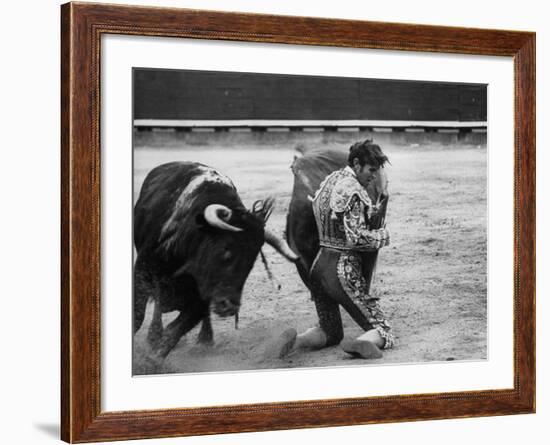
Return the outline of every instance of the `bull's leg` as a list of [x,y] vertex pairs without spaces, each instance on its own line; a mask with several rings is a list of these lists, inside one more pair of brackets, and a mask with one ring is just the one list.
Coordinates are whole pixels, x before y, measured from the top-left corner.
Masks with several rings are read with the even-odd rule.
[[143,322],[145,315],[147,302],[150,298],[155,296],[156,287],[153,276],[147,268],[138,255],[135,266],[134,273],[134,290],[133,313],[133,330],[134,334],[139,330]]
[[161,339],[163,334],[162,313],[161,305],[159,301],[155,300],[154,304],[154,308],[153,317],[149,327],[148,333],[147,340],[152,349],[156,349]]
[[166,327],[155,351],[155,355],[160,358],[165,358],[176,345],[179,342],[180,338],[197,325],[205,315],[209,307],[202,302],[195,302],[194,304],[186,306],[180,313],[177,318]]
[[211,321],[210,312],[203,318],[202,322],[201,329],[198,336],[197,341],[200,344],[207,345],[211,345],[214,343],[213,338],[213,331]]

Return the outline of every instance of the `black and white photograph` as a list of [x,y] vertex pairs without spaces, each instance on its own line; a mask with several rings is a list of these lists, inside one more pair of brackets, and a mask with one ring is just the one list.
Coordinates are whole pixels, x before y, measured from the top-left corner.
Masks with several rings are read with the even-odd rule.
[[487,85],[480,84],[227,72],[133,68],[133,169],[134,230],[133,375],[139,375],[477,360],[487,359]]
[[451,6],[432,0],[383,2],[271,0],[34,0],[6,3],[2,31],[4,55],[2,211],[3,293],[3,442],[7,444],[99,443],[132,440],[137,444],[268,445],[293,444],[382,444],[463,445],[488,440],[503,445],[544,444],[550,422],[550,357],[548,353],[550,293],[550,234],[543,223],[550,218],[549,186],[550,134],[544,126],[550,119],[550,28],[544,2],[483,2],[466,0]]

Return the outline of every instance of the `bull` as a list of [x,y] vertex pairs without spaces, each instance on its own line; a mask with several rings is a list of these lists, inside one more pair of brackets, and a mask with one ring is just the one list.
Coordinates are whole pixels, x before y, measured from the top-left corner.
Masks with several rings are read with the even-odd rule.
[[[285,242],[266,229],[265,224],[273,209],[274,200],[270,198],[256,202],[251,210],[245,208],[231,180],[208,166],[190,162],[172,162],[157,167],[148,174],[142,186],[134,211],[134,241],[137,254],[134,269],[133,329],[136,334],[143,322],[147,303],[151,298],[155,302],[152,322],[149,327],[148,340],[158,359],[166,357],[182,337],[203,319],[199,340],[211,342],[210,310],[222,317],[238,314],[243,286],[265,241],[292,262],[298,259]],[[179,310],[178,316],[164,328],[162,324],[161,314]]]
[[[300,259],[296,263],[297,270],[302,280],[312,294],[316,291],[316,283],[312,282],[310,274],[312,265],[319,251],[319,240],[318,233],[311,203],[311,199],[327,175],[347,165],[348,153],[343,151],[330,150],[306,152],[303,156],[295,158],[291,167],[294,177],[292,196],[287,217],[286,234],[288,244],[292,250],[298,254]],[[384,224],[389,196],[387,189],[388,180],[384,169],[380,169],[376,176],[369,184],[367,191],[377,210],[370,218],[370,229],[380,229]],[[375,270],[379,251],[373,251],[362,254],[363,269],[369,292]],[[323,290],[329,293],[334,292],[329,289]]]

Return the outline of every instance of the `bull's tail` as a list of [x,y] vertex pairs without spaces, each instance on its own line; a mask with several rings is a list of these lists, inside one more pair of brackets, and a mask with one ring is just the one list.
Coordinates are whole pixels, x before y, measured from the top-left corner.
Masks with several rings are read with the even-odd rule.
[[260,254],[262,262],[266,271],[266,273],[269,279],[277,290],[281,290],[281,284],[277,281],[272,272],[267,261],[267,259],[263,251],[264,250],[260,250]]

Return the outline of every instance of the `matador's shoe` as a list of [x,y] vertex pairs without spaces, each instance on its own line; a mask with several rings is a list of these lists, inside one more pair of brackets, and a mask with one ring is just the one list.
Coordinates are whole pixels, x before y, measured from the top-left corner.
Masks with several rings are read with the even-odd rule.
[[360,340],[353,338],[344,338],[340,345],[345,352],[353,356],[358,358],[369,359],[377,359],[382,358],[383,355],[380,349],[373,343],[367,340]]

